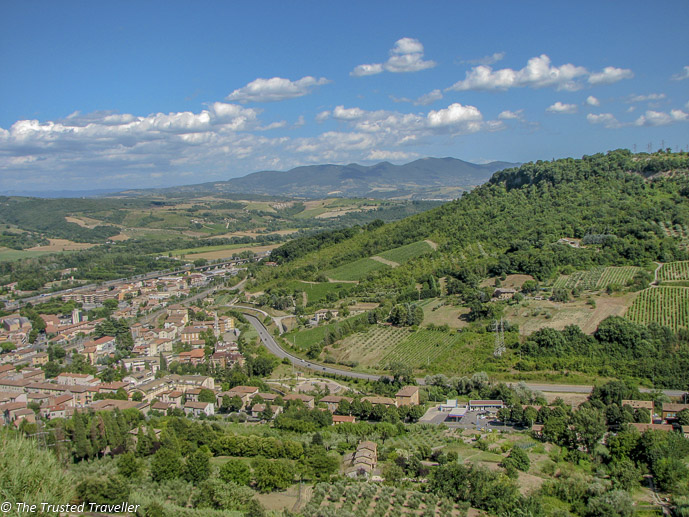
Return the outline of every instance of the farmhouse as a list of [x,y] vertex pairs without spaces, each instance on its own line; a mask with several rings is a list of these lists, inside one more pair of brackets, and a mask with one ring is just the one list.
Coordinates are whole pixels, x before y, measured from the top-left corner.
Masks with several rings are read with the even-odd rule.
[[419,388],[416,386],[405,386],[399,390],[396,394],[396,404],[399,408],[401,406],[414,405],[419,405]]

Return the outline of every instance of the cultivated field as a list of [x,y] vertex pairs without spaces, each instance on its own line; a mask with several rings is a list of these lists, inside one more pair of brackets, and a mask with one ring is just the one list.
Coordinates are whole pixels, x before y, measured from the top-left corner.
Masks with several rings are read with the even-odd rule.
[[669,222],[660,222],[659,225],[666,235],[676,238],[680,240],[680,246],[686,248],[684,249],[689,249],[689,228],[685,225],[678,225],[680,224],[673,225]]
[[591,291],[605,289],[610,285],[625,286],[641,268],[633,266],[625,266],[623,267],[597,267],[587,271],[577,271],[569,275],[561,275],[555,282],[553,287],[558,288],[570,289],[578,288]]
[[28,249],[28,251],[50,252],[71,251],[86,249],[93,247],[96,244],[88,243],[79,243],[64,239],[49,239],[50,245],[36,246]]
[[644,290],[640,292],[626,314],[627,318],[636,323],[647,324],[653,322],[666,326],[676,331],[680,328],[689,328],[689,287],[680,287],[662,286]]
[[390,267],[387,265],[369,258],[364,258],[353,262],[348,263],[336,268],[324,272],[326,277],[334,280],[349,281],[355,281],[363,279],[371,272]]
[[377,255],[387,260],[401,264],[411,259],[431,252],[434,249],[425,241],[419,241],[410,244],[379,253]]
[[689,281],[689,261],[679,261],[677,262],[664,263],[658,271],[658,280],[663,281]]

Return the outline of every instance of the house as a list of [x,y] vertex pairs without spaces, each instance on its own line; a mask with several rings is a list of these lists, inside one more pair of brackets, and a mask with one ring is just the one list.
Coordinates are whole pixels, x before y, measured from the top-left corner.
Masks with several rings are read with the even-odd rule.
[[324,403],[329,411],[333,413],[337,410],[340,403],[344,400],[350,403],[354,400],[349,397],[332,395],[328,395],[319,399],[319,403]]
[[375,442],[367,441],[362,441],[357,448],[355,452],[352,456],[350,467],[347,470],[347,476],[352,478],[359,477],[370,477],[377,464],[377,445]]
[[84,374],[72,373],[63,372],[58,375],[56,379],[58,384],[62,385],[71,386],[79,385],[84,386],[90,386],[98,383],[100,380],[95,379],[93,375],[88,374]]
[[272,414],[272,418],[280,414],[284,409],[280,406],[267,404],[254,404],[251,410],[251,416],[257,419],[262,418],[262,415],[266,408],[266,406],[270,408]]
[[338,425],[344,423],[356,423],[356,418],[355,416],[345,415],[333,415],[332,418],[332,425]]
[[160,394],[160,401],[169,405],[176,408],[182,408],[182,401],[184,394],[182,391],[174,390],[166,391]]
[[416,386],[405,386],[398,391],[395,396],[396,398],[396,404],[399,408],[401,406],[414,405],[419,405],[419,388]]
[[264,402],[273,404],[279,396],[280,398],[280,395],[272,393],[260,392],[259,392],[255,394],[255,397],[260,397]]
[[38,366],[43,365],[49,362],[49,358],[48,354],[44,352],[41,352],[32,357],[32,365],[34,366]]
[[666,421],[672,421],[676,420],[678,413],[685,409],[689,409],[689,404],[663,403],[662,410],[662,419]]
[[368,397],[363,397],[361,401],[368,401],[374,406],[378,405],[382,405],[388,407],[396,407],[396,401],[388,397],[370,396]]
[[294,393],[291,393],[283,397],[284,402],[299,400],[303,402],[305,406],[309,409],[313,409],[315,406],[315,398],[312,396]]
[[167,403],[159,401],[157,401],[151,406],[151,410],[154,411],[158,411],[163,413],[167,413],[168,409],[172,408],[173,406]]
[[634,410],[641,409],[645,409],[649,411],[649,422],[647,423],[652,423],[653,416],[654,412],[654,405],[653,401],[649,400],[622,400],[622,406],[628,406]]
[[249,386],[236,386],[225,392],[218,393],[219,406],[222,402],[223,397],[227,396],[231,398],[237,396],[241,399],[242,403],[242,408],[247,407],[252,399],[259,391],[257,387]]
[[210,416],[214,415],[214,404],[210,402],[197,402],[189,401],[184,404],[184,411],[186,415],[190,415],[195,417],[199,417],[203,414]]
[[181,352],[179,355],[179,364],[186,364],[197,365],[205,361],[205,352],[203,348],[199,348],[186,352]]
[[680,430],[684,437],[684,438],[689,439],[689,426],[687,425],[685,425],[680,427]]
[[499,300],[508,300],[513,298],[517,292],[514,288],[497,288],[494,292],[492,297]]

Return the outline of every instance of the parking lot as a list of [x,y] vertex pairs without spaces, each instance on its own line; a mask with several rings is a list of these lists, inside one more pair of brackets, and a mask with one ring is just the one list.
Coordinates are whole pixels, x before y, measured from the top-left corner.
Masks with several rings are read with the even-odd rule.
[[434,408],[430,408],[426,413],[419,421],[421,423],[427,423],[435,425],[443,424],[450,428],[479,430],[487,432],[500,431],[512,431],[516,430],[514,426],[504,425],[497,419],[495,412],[481,411],[469,411],[458,421],[451,421],[448,419],[449,413],[440,411],[439,406]]

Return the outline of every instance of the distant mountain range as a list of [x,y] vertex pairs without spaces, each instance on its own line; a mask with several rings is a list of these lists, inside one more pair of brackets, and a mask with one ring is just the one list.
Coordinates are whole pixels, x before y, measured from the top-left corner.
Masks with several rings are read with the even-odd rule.
[[385,161],[369,167],[357,164],[339,165],[328,164],[297,167],[287,171],[261,171],[225,181],[159,189],[129,190],[127,194],[144,195],[154,193],[168,195],[197,195],[205,192],[319,198],[328,196],[423,199],[450,199],[458,197],[462,191],[469,190],[487,181],[495,171],[520,165],[506,162],[492,162],[485,164],[475,164],[453,158],[424,158],[402,165],[395,165]]

